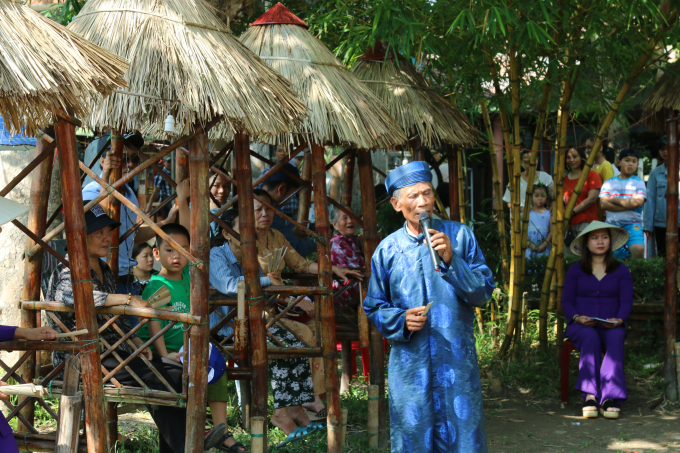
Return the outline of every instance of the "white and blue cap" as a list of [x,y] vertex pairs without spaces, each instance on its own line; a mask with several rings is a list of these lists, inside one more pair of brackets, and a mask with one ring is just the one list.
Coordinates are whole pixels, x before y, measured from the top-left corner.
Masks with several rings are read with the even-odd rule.
[[391,197],[396,190],[422,182],[432,182],[432,174],[428,164],[423,161],[414,161],[404,165],[400,166],[389,173],[385,181],[385,188]]
[[[208,384],[214,384],[223,376],[226,371],[226,362],[224,357],[217,348],[213,346],[213,344],[209,343],[209,356],[208,365],[209,369],[208,376]],[[182,346],[178,352],[180,353],[180,360],[183,364],[184,354],[184,347]],[[189,349],[190,347],[190,341],[189,343]]]

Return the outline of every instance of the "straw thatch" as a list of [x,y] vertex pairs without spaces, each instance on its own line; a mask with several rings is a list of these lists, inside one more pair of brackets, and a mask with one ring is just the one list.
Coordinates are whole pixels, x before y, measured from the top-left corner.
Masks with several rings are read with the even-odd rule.
[[653,115],[643,122],[651,129],[658,132],[665,132],[666,128],[664,109],[669,108],[675,110],[680,110],[680,60],[666,68],[664,73],[659,79],[655,85],[652,93],[645,102],[643,116]]
[[255,7],[254,0],[206,0],[209,4],[215,8],[218,18],[228,24],[236,19],[240,15],[250,16],[253,12]]
[[387,53],[387,45],[379,42],[365,53],[353,68],[354,75],[364,83],[379,98],[409,137],[418,136],[424,146],[439,146],[441,142],[463,146],[470,145],[475,142],[476,131],[465,116],[434,90],[426,79],[411,64],[401,57],[397,60],[391,51]]
[[89,0],[69,27],[97,44],[130,60],[130,68],[124,77],[129,84],[128,92],[147,96],[115,93],[106,101],[95,106],[85,121],[90,127],[109,127],[124,131],[140,130],[163,138],[163,123],[172,104],[178,133],[188,133],[196,123],[204,124],[219,114],[226,119],[211,131],[211,138],[228,138],[234,131],[256,136],[273,137],[296,127],[307,108],[291,92],[289,82],[273,71],[240,43],[217,17],[213,8],[202,0]]
[[289,80],[311,110],[301,132],[311,134],[311,140],[321,144],[351,146],[364,149],[386,148],[406,143],[406,136],[374,94],[349,72],[325,45],[309,33],[305,23],[282,5],[278,3],[253,24],[240,38],[242,43],[261,57],[269,65]]
[[66,111],[72,107],[76,115],[85,114],[86,107],[83,101],[94,100],[126,84],[122,76],[128,66],[125,60],[98,47],[53,21],[44,17],[19,3],[9,0],[0,0],[0,112],[11,134],[19,133],[25,125],[25,135],[34,135],[39,127],[47,126],[53,122],[55,109]]

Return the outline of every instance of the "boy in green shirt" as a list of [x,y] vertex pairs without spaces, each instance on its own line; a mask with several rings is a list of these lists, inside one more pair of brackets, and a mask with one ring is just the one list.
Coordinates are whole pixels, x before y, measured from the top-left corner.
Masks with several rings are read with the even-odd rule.
[[[161,238],[157,235],[156,246],[153,250],[154,258],[160,262],[162,269],[158,274],[151,277],[143,293],[142,298],[147,299],[163,286],[169,290],[171,298],[170,303],[173,312],[190,313],[190,273],[187,259]],[[183,324],[178,323],[166,332],[154,342],[152,348],[157,355],[180,363],[180,349],[184,344]],[[213,421],[216,426],[222,423],[226,425],[227,379],[226,372],[218,381],[213,384],[208,385],[208,405],[211,410]],[[190,240],[190,235],[185,227],[176,223],[171,223],[163,226],[162,231],[189,252]],[[142,340],[147,341],[168,325],[169,321],[154,319],[149,322],[139,330],[139,335]],[[231,433],[226,431],[222,442],[217,448],[223,451],[238,453],[246,451],[243,445],[235,442]]]

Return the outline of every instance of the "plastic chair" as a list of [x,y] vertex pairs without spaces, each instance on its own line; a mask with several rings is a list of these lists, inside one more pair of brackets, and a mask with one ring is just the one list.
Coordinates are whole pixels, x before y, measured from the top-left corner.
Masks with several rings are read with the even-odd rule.
[[[356,351],[359,350],[361,354],[362,364],[364,379],[367,383],[369,379],[368,377],[370,373],[370,364],[369,353],[368,348],[358,348],[358,341],[352,341],[351,355],[352,365],[352,376],[357,375]],[[337,344],[337,351],[342,351],[342,342],[338,341]]]

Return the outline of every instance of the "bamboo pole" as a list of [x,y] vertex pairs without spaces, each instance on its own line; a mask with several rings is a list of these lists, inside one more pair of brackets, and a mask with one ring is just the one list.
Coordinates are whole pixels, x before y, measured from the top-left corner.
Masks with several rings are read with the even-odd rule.
[[341,345],[342,374],[340,385],[340,394],[343,394],[349,391],[352,377],[352,342],[349,340],[342,340]]
[[[76,322],[78,329],[88,329],[89,333],[80,339],[93,342],[82,348],[80,353],[84,399],[86,434],[88,450],[93,453],[103,453],[107,451],[106,429],[102,375],[98,344],[98,328],[94,306],[92,282],[88,266],[75,266],[70,270],[75,304]],[[63,199],[71,201],[64,206],[66,238],[70,257],[73,262],[88,263],[86,239],[86,227],[84,218],[82,194],[78,166],[75,126],[61,118],[55,125],[56,138],[58,149]]]
[[459,195],[459,177],[458,168],[460,164],[457,151],[449,144],[443,145],[448,152],[449,184],[449,196],[450,214],[451,220],[461,222],[460,200]]
[[514,129],[512,148],[508,150],[508,156],[512,155],[512,168],[508,162],[508,166],[512,169],[513,180],[510,185],[512,204],[511,216],[512,230],[511,234],[513,238],[511,246],[511,288],[509,300],[509,313],[505,336],[499,354],[504,355],[510,347],[520,313],[522,286],[522,249],[521,245],[522,235],[520,217],[521,212],[520,199],[520,189],[521,167],[519,148],[520,140],[519,110],[520,106],[519,93],[519,75],[516,51],[513,47],[510,51],[510,74]]
[[664,322],[665,342],[664,378],[666,386],[665,391],[666,400],[678,401],[677,373],[676,364],[677,358],[675,354],[676,332],[677,273],[678,265],[678,192],[679,172],[678,123],[674,110],[668,109],[666,113],[667,119],[668,157],[667,161],[668,181],[666,196],[667,211],[666,220],[666,264],[665,287]]
[[457,172],[458,200],[458,206],[460,221],[461,223],[466,224],[466,210],[465,187],[465,183],[466,177],[463,166],[462,151],[459,149],[456,150],[457,158]]
[[346,444],[346,433],[347,425],[348,413],[348,409],[344,408],[342,410],[342,426],[341,439],[341,443],[343,447],[343,450]]
[[[209,191],[208,182],[209,150],[207,134],[199,134],[189,142],[189,172],[193,177],[190,192],[192,206],[190,218],[190,253],[201,263],[208,263],[210,255],[209,240]],[[192,368],[189,378],[187,408],[187,440],[184,452],[202,453],[205,434],[204,430],[207,400],[209,325],[191,326],[190,337],[190,361]],[[207,266],[201,268],[192,264],[190,269],[191,279],[190,292],[191,314],[203,318],[208,316],[209,278]]]
[[[27,228],[38,237],[42,238],[46,231],[47,212],[52,175],[53,159],[44,159],[39,164],[31,182],[31,207],[28,220]],[[39,251],[36,255],[26,257],[24,272],[22,299],[27,300],[40,299],[43,256],[43,252]],[[27,382],[33,382],[37,375],[37,353],[33,353],[25,362],[21,372],[23,379]],[[21,328],[33,328],[38,326],[40,322],[40,313],[32,310],[21,310]],[[50,143],[40,136],[37,140],[36,159],[44,155],[46,150],[51,150],[49,155],[54,152],[55,145]],[[27,404],[21,413],[30,423],[34,422],[35,404]],[[36,243],[28,236],[26,242],[26,250],[30,250]],[[24,424],[18,424],[18,432],[27,432]]]
[[377,385],[368,385],[368,425],[367,427],[369,439],[369,447],[377,449],[379,442],[378,416],[377,415],[378,411],[379,389]]
[[[328,415],[327,419],[328,433],[328,453],[338,453],[342,451],[342,446],[340,442],[341,428],[341,417],[337,365],[337,351],[335,331],[335,314],[332,293],[328,293],[319,297],[320,301],[321,333],[322,346],[324,358],[327,403]],[[326,177],[324,147],[312,142],[312,154],[311,158],[313,188],[315,195],[314,205],[315,209],[316,229],[319,235],[330,241],[330,225],[328,215],[328,199],[326,195]],[[317,243],[319,286],[332,288],[332,265],[330,259],[330,245]]]
[[352,200],[353,196],[353,188],[354,174],[356,159],[356,151],[352,149],[346,158],[346,162],[344,171],[345,183],[342,196],[341,201],[343,205],[351,207]]
[[[120,160],[120,165],[112,168],[110,174],[108,183],[112,184],[119,180],[122,176],[124,142],[124,138],[120,130],[115,130],[111,136],[111,153]],[[116,227],[112,232],[112,240],[107,258],[107,262],[117,280],[119,273],[118,263],[120,234],[120,228]],[[121,210],[121,202],[111,195],[109,197],[109,204],[108,215],[115,220],[120,222]]]
[[[373,165],[370,152],[366,150],[358,150],[359,175],[361,187],[362,207],[364,222],[363,230],[365,259],[366,263],[365,277],[366,281],[370,281],[371,275],[371,265],[372,257],[380,241],[377,232],[377,214],[372,169]],[[384,365],[384,345],[383,336],[373,323],[369,323],[370,376],[370,384],[378,386],[378,428],[380,432],[379,443],[380,447],[387,446],[387,428],[385,392]]]
[[252,453],[265,453],[265,447],[265,418],[262,416],[254,416],[250,418],[251,432],[251,449]]
[[[251,424],[257,417],[262,417],[263,428],[259,431],[266,437],[266,426],[264,422],[267,412],[268,383],[266,333],[262,316],[265,302],[259,278],[259,265],[256,259],[247,259],[243,263],[244,280],[246,284],[246,292],[248,304],[248,317],[250,321],[250,361],[253,373],[252,392]],[[239,197],[239,220],[241,236],[241,246],[244,256],[257,257],[257,252],[253,200],[252,175],[250,159],[249,139],[247,135],[241,134],[235,134],[235,175]]]
[[[309,221],[309,213],[311,202],[311,196],[312,192],[311,188],[304,188],[300,193],[299,199],[298,216],[298,222],[303,223]],[[301,174],[301,178],[305,181],[310,181],[312,172],[311,163],[311,152],[305,152],[303,162],[303,166],[300,172]]]
[[[83,394],[78,392],[80,377],[80,359],[76,356],[70,356],[66,361],[63,384],[60,397],[58,426],[55,441],[56,446],[55,453],[72,453],[77,447],[79,443],[79,427],[81,415]],[[115,446],[114,442],[110,447]]]
[[494,201],[496,218],[500,241],[500,249],[504,291],[507,293],[510,279],[510,272],[505,224],[505,216],[502,187],[500,181],[500,177],[494,140],[494,136],[486,102],[481,98],[479,102],[481,109],[484,123],[486,128],[489,145],[489,149],[492,172],[494,191]]

